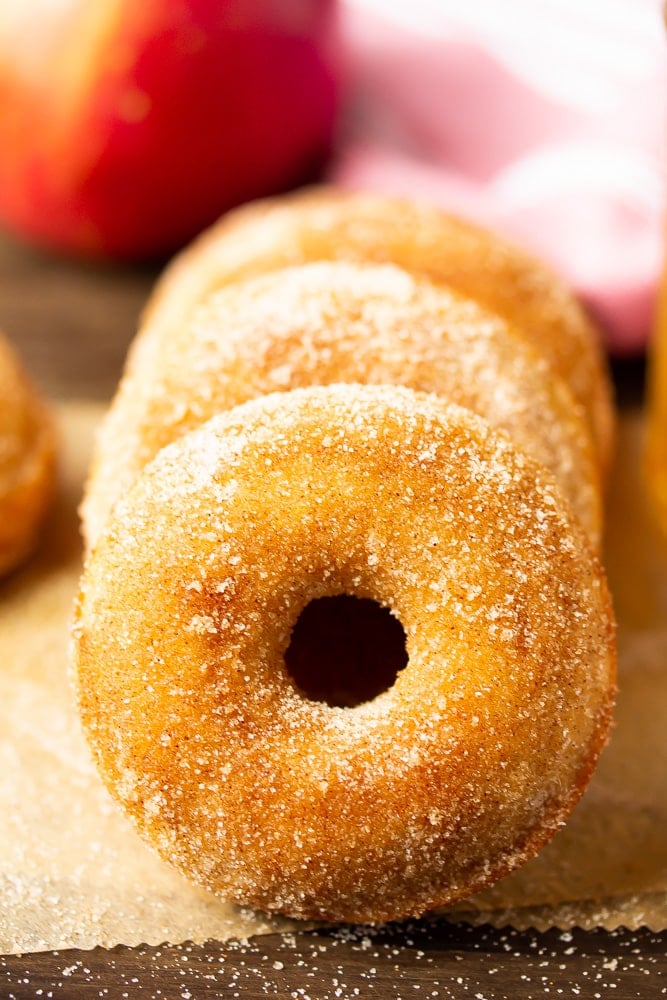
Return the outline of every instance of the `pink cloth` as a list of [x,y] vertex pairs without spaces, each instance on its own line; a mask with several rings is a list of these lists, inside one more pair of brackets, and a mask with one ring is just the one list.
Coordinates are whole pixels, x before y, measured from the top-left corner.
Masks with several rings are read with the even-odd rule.
[[390,4],[383,20],[351,1],[342,9],[351,103],[348,127],[331,178],[342,185],[422,197],[497,229],[551,263],[572,284],[602,323],[608,349],[617,355],[641,352],[649,335],[662,258],[667,51],[658,0],[509,0],[481,3],[444,0],[440,9],[424,0],[408,0],[401,13],[415,24],[399,23]]

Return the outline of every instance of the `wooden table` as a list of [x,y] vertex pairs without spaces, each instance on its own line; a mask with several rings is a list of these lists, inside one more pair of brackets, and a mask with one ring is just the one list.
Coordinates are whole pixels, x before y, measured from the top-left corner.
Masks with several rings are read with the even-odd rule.
[[[261,937],[242,943],[103,949],[0,957],[0,998],[73,997],[192,999],[211,996],[322,998],[490,998],[579,997],[649,998],[667,996],[667,933],[616,931],[532,933],[423,921],[378,929],[348,929]],[[39,255],[0,237],[0,325],[20,349],[26,362],[47,393],[57,398],[107,399],[112,393],[142,305],[158,271],[154,269],[125,269],[78,264]],[[617,365],[614,372],[622,406],[640,404],[644,366],[637,362]]]

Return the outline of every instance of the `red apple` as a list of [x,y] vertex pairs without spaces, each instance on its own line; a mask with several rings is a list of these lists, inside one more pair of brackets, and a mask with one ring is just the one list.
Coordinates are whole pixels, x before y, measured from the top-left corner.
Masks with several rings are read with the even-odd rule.
[[0,220],[22,236],[58,249],[129,259],[162,255],[176,249],[228,208],[243,201],[289,188],[311,177],[329,149],[335,110],[335,0],[14,0],[0,4]]

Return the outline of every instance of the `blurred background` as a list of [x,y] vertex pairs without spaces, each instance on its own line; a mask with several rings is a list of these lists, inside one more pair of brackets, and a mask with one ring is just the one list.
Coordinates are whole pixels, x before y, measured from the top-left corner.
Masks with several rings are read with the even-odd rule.
[[641,351],[651,324],[654,296],[662,255],[667,77],[667,57],[660,3],[655,0],[413,0],[386,4],[380,0],[350,0],[344,9],[345,47],[350,57],[349,86],[357,101],[351,134],[333,174],[344,183],[422,195],[501,230],[551,262],[574,285],[603,324],[609,348],[617,354]]
[[[0,324],[19,325],[28,344],[43,340],[44,295],[58,301],[59,315],[79,339],[109,337],[104,303],[114,300],[119,263],[124,269],[122,324],[132,327],[148,286],[167,257],[234,204],[317,180],[423,198],[498,229],[548,261],[575,287],[601,324],[606,345],[614,357],[641,356],[649,338],[662,259],[667,62],[660,0],[312,0],[46,0],[2,0],[0,7],[0,275]],[[24,247],[40,248],[47,253],[26,259]],[[67,262],[111,261],[110,267]]]

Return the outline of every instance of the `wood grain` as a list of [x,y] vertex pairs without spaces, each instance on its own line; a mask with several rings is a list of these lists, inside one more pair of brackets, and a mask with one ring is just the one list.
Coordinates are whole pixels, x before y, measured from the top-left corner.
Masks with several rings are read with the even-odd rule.
[[536,933],[423,922],[406,925],[393,925],[374,931],[315,932],[256,938],[246,942],[168,947],[78,951],[0,958],[0,995],[12,1000],[42,997],[173,998],[188,1000],[221,995],[246,998],[291,997],[297,1000],[333,1000],[354,998],[476,998],[480,1000],[524,1000],[541,997],[613,997],[617,999],[663,997],[667,988],[667,943],[666,936],[645,931]]
[[115,388],[129,342],[134,334],[140,313],[157,273],[155,269],[125,269],[97,264],[75,262],[37,253],[0,235],[0,327],[19,349],[30,371],[49,394],[60,399],[76,397],[107,400]]

